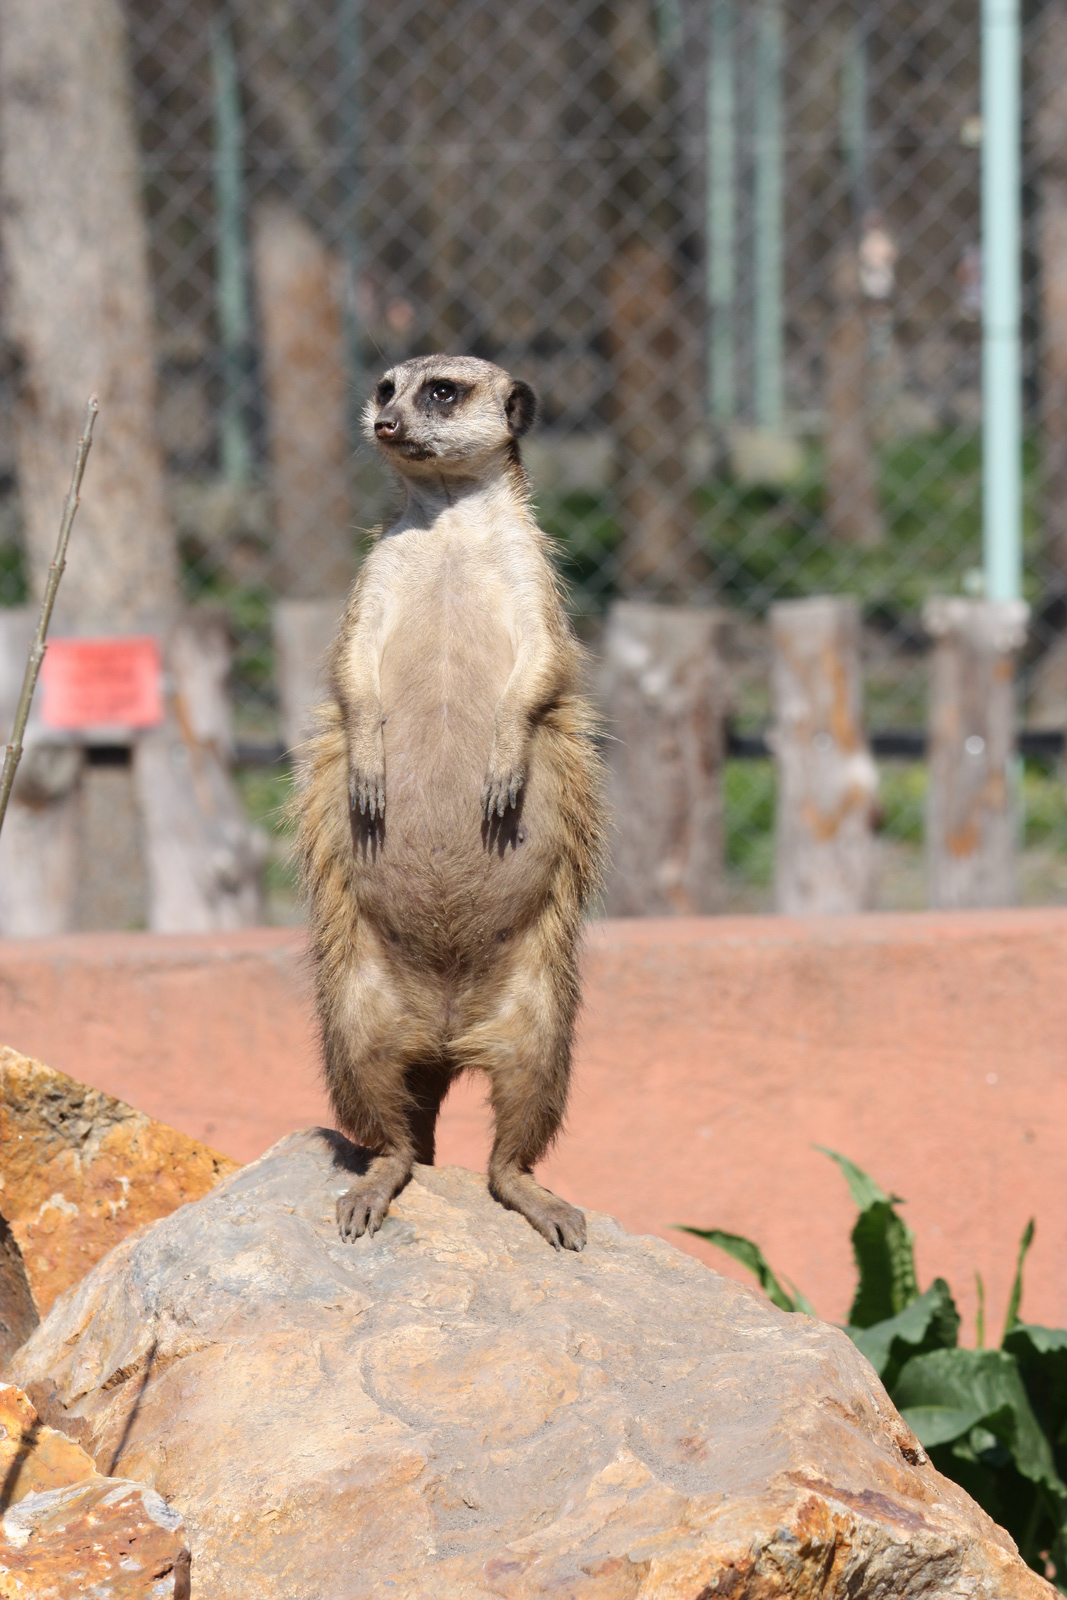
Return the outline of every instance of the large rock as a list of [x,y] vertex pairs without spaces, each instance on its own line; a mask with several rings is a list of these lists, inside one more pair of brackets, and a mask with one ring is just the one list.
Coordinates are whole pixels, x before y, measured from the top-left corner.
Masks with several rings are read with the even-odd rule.
[[13,1385],[0,1385],[0,1600],[70,1600],[73,1595],[91,1595],[97,1600],[189,1600],[189,1551],[183,1537],[180,1515],[168,1507],[156,1491],[134,1482],[100,1475],[86,1451],[57,1431],[42,1425],[27,1397]]
[[11,1231],[0,1228],[0,1363],[25,1334],[25,1309],[9,1239],[16,1241],[37,1311],[44,1316],[56,1298],[128,1234],[205,1194],[220,1178],[236,1170],[239,1164],[121,1102],[9,1048],[0,1047],[0,1210]]
[[710,1600],[721,1597],[1051,1597],[1050,1586],[1020,1563],[1010,1538],[930,1466],[857,1349],[835,1328],[775,1311],[764,1299],[655,1239],[626,1236],[610,1218],[592,1215],[585,1254],[553,1253],[522,1218],[493,1203],[481,1178],[460,1169],[419,1169],[375,1238],[342,1244],[333,1211],[357,1154],[337,1136],[313,1130],[291,1136],[203,1198],[121,1244],[63,1299],[15,1358],[12,1371],[57,1425],[75,1431],[96,1457],[152,1484],[184,1514],[191,1538],[193,1600],[431,1600],[534,1600]]

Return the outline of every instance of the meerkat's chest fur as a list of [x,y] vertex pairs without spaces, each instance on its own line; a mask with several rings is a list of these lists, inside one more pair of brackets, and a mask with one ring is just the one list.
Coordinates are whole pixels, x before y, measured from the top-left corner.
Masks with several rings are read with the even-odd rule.
[[365,574],[368,601],[380,596],[381,614],[379,641],[383,654],[401,631],[410,642],[412,650],[424,658],[429,651],[449,657],[472,643],[472,637],[506,634],[515,653],[521,621],[558,602],[538,528],[523,514],[500,515],[499,507],[465,504],[442,511],[429,527],[398,527],[386,534],[374,551]]

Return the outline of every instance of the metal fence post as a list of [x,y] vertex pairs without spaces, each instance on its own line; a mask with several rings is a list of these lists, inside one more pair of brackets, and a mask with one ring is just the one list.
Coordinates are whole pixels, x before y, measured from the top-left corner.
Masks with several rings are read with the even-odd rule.
[[1022,557],[1022,409],[1020,327],[1021,188],[1020,165],[1020,53],[1018,0],[982,0],[982,221],[984,289],[983,306],[983,542],[987,597],[994,601],[1013,601],[1021,595]]

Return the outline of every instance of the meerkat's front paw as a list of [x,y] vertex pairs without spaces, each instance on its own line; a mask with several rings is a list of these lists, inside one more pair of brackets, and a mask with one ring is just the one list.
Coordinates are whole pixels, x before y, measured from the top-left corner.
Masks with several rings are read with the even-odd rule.
[[384,817],[385,805],[385,787],[384,748],[376,751],[357,752],[352,758],[349,768],[349,799],[352,810],[363,816],[369,815],[371,822],[377,817]]
[[488,820],[494,816],[503,817],[508,806],[515,807],[526,775],[520,760],[513,758],[497,759],[495,754],[491,757],[482,792],[482,813]]
[[349,795],[351,808],[362,816],[368,814],[371,821],[378,817],[384,817],[385,805],[385,781],[384,772],[369,773],[363,769],[355,769],[350,770],[349,783]]

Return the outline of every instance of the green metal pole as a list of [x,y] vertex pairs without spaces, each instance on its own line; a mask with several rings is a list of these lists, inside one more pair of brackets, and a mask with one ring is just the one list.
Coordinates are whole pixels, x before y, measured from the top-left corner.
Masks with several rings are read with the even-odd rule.
[[783,26],[781,0],[760,0],[757,20],[754,105],[755,131],[754,224],[754,393],[756,421],[763,429],[776,430],[781,426],[783,406],[783,329],[782,325],[783,269],[782,210],[783,196],[782,121],[782,82]]
[[983,345],[983,546],[986,594],[991,600],[1006,601],[1022,596],[1022,404],[1020,334],[1020,246],[1021,224],[1020,137],[1020,41],[1018,0],[982,0],[982,125]]
[[736,216],[735,47],[735,0],[712,0],[709,21],[706,121],[707,135],[707,247],[707,292],[709,311],[709,412],[718,422],[731,422],[736,411],[734,308],[736,288],[735,255]]
[[341,179],[340,235],[347,280],[345,303],[345,339],[349,381],[349,431],[351,443],[354,449],[361,439],[361,409],[364,401],[363,334],[359,323],[357,299],[362,263],[360,231],[362,102],[363,82],[363,0],[338,0],[339,85],[338,121],[342,156]]
[[210,53],[214,93],[214,191],[217,235],[216,256],[216,304],[222,360],[222,398],[219,425],[219,454],[222,477],[230,483],[246,484],[252,476],[252,460],[245,408],[251,330],[244,206],[243,134],[237,57],[229,19],[224,9],[211,18]]
[[856,18],[851,24],[846,39],[842,67],[840,112],[841,140],[847,173],[854,219],[860,224],[870,204],[868,188],[867,117],[867,41],[862,19]]

